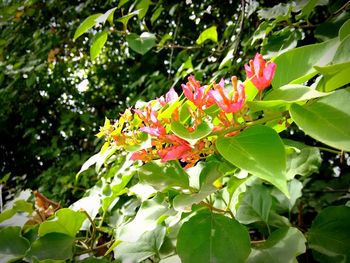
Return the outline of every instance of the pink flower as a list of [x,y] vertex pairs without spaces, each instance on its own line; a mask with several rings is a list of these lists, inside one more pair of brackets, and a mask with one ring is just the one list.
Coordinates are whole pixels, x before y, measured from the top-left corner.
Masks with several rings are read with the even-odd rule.
[[145,149],[139,151],[137,151],[132,154],[130,158],[131,161],[141,160],[142,161],[149,161],[153,158],[150,157],[150,153]]
[[200,82],[196,80],[193,76],[189,76],[188,78],[188,82],[186,84],[182,84],[182,87],[184,95],[186,96],[188,100],[192,101],[198,108],[202,109],[204,107],[202,106],[210,107],[214,103],[208,95],[209,94],[205,91],[206,87],[204,86],[200,87]]
[[163,125],[157,118],[157,114],[152,109],[151,104],[149,104],[142,110],[136,109],[134,110],[140,118],[145,124],[146,126],[140,128],[139,130],[140,130],[149,134],[156,137],[160,137],[166,135],[166,131],[164,126]]
[[224,112],[229,113],[234,113],[239,111],[243,106],[245,99],[245,89],[243,85],[244,84],[239,84],[237,88],[237,78],[238,77],[234,76],[231,78],[234,91],[231,98],[228,94],[224,87],[224,82],[222,79],[219,84],[214,84],[214,90],[211,90],[208,92],[215,102]]
[[259,91],[263,90],[271,84],[274,74],[276,66],[276,64],[272,62],[266,62],[263,58],[261,54],[257,53],[254,58],[254,60],[250,60],[249,63],[249,67],[246,63],[245,66],[245,70],[248,78],[249,78]]
[[158,102],[162,105],[160,106],[165,106],[166,104],[176,101],[178,99],[178,95],[174,89],[172,87],[165,95],[165,99],[164,96],[161,96],[158,100]]

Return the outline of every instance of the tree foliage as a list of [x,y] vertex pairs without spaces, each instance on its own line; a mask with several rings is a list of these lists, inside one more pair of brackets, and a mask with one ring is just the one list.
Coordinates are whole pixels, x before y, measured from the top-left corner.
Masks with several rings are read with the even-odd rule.
[[[102,2],[23,1],[2,3],[0,43],[0,117],[2,177],[0,182],[7,198],[25,187],[37,188],[49,198],[36,191],[26,191],[6,205],[0,216],[0,258],[7,262],[23,259],[32,262],[61,261],[126,262],[258,262],[263,261],[288,262],[317,260],[321,262],[349,261],[349,197],[349,132],[348,84],[350,16],[348,10],[349,4],[342,1],[243,1],[136,1]],[[228,78],[232,76],[233,91],[227,92]],[[6,240],[14,240],[10,246]]]

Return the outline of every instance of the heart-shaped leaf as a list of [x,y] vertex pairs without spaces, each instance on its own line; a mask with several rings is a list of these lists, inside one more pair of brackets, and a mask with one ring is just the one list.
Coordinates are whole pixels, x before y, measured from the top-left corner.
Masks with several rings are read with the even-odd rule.
[[229,262],[233,263],[238,262],[245,262],[250,252],[250,240],[248,232],[246,228],[238,222],[225,216],[219,214],[215,214],[208,211],[195,215],[182,225],[178,235],[177,246],[177,251],[183,263],[190,263],[194,262],[209,263],[213,262],[220,263],[224,263]]
[[156,40],[156,38],[154,34],[146,32],[145,32],[138,36],[137,34],[133,33],[129,34],[126,38],[127,41],[131,49],[140,54],[143,55],[148,52],[151,48],[155,46]]

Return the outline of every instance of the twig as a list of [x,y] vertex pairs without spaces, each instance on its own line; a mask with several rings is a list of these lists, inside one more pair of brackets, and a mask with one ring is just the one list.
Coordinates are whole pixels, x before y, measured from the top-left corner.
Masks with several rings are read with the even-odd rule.
[[233,211],[220,209],[215,207],[210,204],[203,201],[201,202],[200,203],[200,204],[205,206],[209,208],[210,210],[223,213],[227,213],[231,215],[230,216],[234,219],[234,216],[232,212]]

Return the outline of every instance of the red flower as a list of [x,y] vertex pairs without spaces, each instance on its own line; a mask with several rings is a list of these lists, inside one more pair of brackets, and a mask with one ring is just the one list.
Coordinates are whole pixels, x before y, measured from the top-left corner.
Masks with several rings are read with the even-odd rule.
[[193,76],[189,76],[188,78],[188,82],[186,84],[182,84],[182,87],[184,95],[186,96],[188,100],[192,101],[197,107],[201,109],[205,106],[208,108],[209,107],[214,104],[214,103],[206,91],[206,87],[204,86],[200,87],[200,82],[196,80]]
[[158,155],[160,156],[162,160],[160,161],[165,162],[172,160],[175,160],[182,159],[184,155],[188,153],[188,151],[191,151],[191,147],[188,145],[178,145],[176,146],[170,146],[165,148],[158,151]]
[[263,58],[261,54],[257,53],[254,58],[254,60],[250,60],[249,63],[249,67],[246,63],[245,66],[245,70],[248,78],[249,78],[259,91],[263,90],[271,84],[274,74],[276,66],[276,64],[272,62],[266,62]]
[[234,91],[231,98],[225,89],[224,86],[224,82],[222,79],[219,84],[214,84],[214,90],[210,90],[208,93],[222,110],[227,113],[234,113],[239,111],[243,106],[245,99],[245,89],[243,85],[244,84],[239,84],[237,88],[237,78],[238,77],[234,76],[231,78]]

